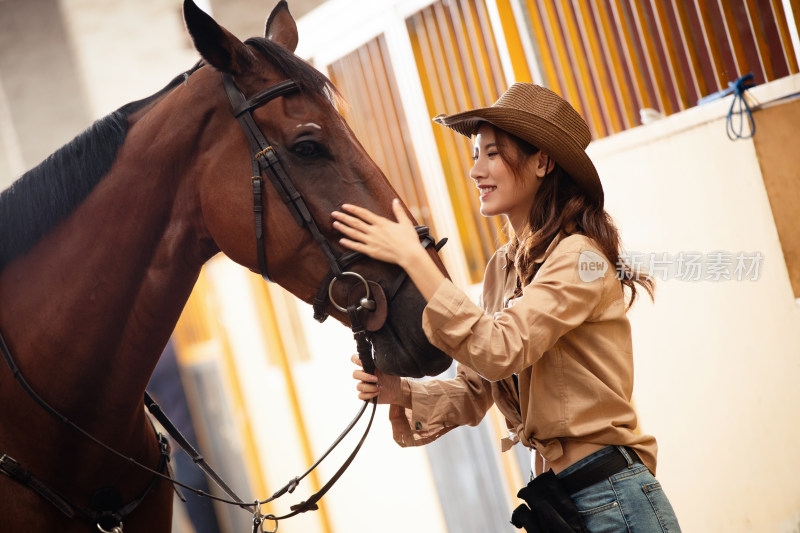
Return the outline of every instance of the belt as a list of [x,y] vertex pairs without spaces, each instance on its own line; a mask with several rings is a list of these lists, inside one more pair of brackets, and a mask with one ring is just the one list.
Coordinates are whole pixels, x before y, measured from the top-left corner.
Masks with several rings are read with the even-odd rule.
[[[607,453],[599,459],[584,466],[573,472],[559,479],[560,482],[568,494],[572,495],[590,486],[600,482],[621,471],[629,466],[628,460],[622,453],[619,447],[614,446],[612,453]],[[637,454],[630,448],[626,447],[625,449],[634,463],[642,463]]]

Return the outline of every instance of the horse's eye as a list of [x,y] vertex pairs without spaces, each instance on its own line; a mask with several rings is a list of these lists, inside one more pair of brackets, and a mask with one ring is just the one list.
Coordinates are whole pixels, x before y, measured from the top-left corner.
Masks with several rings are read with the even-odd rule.
[[311,141],[301,141],[292,148],[293,152],[300,156],[304,158],[309,158],[318,156],[322,155],[324,151],[320,145],[315,142]]

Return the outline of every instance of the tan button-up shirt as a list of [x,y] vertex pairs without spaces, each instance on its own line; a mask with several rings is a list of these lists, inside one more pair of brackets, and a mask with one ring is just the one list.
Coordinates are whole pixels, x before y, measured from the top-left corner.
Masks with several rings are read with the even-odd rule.
[[[561,233],[536,262],[542,264],[533,281],[515,299],[516,274],[505,247],[497,251],[486,268],[481,309],[449,281],[443,282],[423,312],[423,327],[430,341],[459,362],[457,376],[449,380],[410,382],[412,409],[391,405],[390,414],[395,440],[402,446],[420,445],[433,441],[457,425],[477,425],[494,402],[505,418],[510,434],[503,442],[504,451],[517,441],[537,450],[545,461],[578,460],[599,445],[623,445],[633,447],[650,470],[655,474],[657,445],[654,437],[637,433],[637,417],[631,402],[633,383],[632,341],[621,285],[614,266],[606,260],[595,243],[584,235]],[[519,395],[511,376],[518,375]]]

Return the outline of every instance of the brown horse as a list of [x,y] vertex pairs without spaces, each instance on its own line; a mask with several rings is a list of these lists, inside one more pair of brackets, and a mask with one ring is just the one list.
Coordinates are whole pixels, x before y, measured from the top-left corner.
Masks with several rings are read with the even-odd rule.
[[[252,112],[258,126],[269,140],[323,235],[337,254],[342,252],[329,214],[344,202],[358,203],[388,217],[395,193],[333,106],[331,82],[293,54],[297,41],[297,28],[283,1],[268,18],[265,37],[241,42],[187,0],[183,8],[187,27],[203,60],[154,96],[126,105],[98,122],[18,180],[0,196],[0,330],[24,378],[47,404],[106,444],[156,470],[162,458],[154,431],[143,410],[143,391],[204,263],[219,251],[253,271],[259,271],[254,232],[251,150],[223,89],[223,75],[228,74],[247,97],[286,80],[294,80],[297,89],[277,96]],[[120,505],[130,504],[154,487],[124,521],[124,532],[161,532],[170,530],[172,487],[87,440],[42,409],[25,391],[4,362],[0,362],[0,459],[15,464],[78,510],[90,510],[100,488],[113,487],[121,497]],[[319,246],[268,182],[262,196],[266,268],[273,280],[307,303],[313,300],[330,269]],[[420,326],[424,301],[410,282],[404,283],[390,303],[386,323],[372,335],[378,369],[395,374],[416,376],[437,374],[449,365],[450,359],[429,344]],[[3,532],[98,531],[92,520],[78,512],[72,520],[32,487],[9,477],[0,475],[0,528]],[[396,267],[363,259],[350,267],[368,280],[389,284],[399,276]],[[326,311],[348,325],[349,315],[329,306]],[[335,296],[340,303],[348,298],[344,282]]]

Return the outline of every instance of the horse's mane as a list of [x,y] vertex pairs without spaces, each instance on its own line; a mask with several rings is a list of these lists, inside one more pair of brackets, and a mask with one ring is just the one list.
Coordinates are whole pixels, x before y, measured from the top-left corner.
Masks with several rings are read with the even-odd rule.
[[[119,147],[124,143],[128,128],[128,117],[171,91],[205,63],[200,61],[187,71],[178,75],[160,91],[144,99],[129,103],[95,122],[86,130],[48,157],[37,166],[24,174],[0,195],[0,271],[15,258],[25,253],[84,201],[110,169],[116,157]],[[288,50],[263,38],[253,38],[246,41],[272,61],[281,72],[295,80],[304,92],[325,94],[329,99],[339,95],[328,78]]]
[[125,105],[93,123],[90,127],[53,153],[38,165],[25,173],[8,188],[0,193],[0,270],[18,256],[24,254],[80,204],[108,172],[127,133],[129,116],[168,93],[200,67],[199,62],[191,69],[177,76],[161,90],[151,96]]

